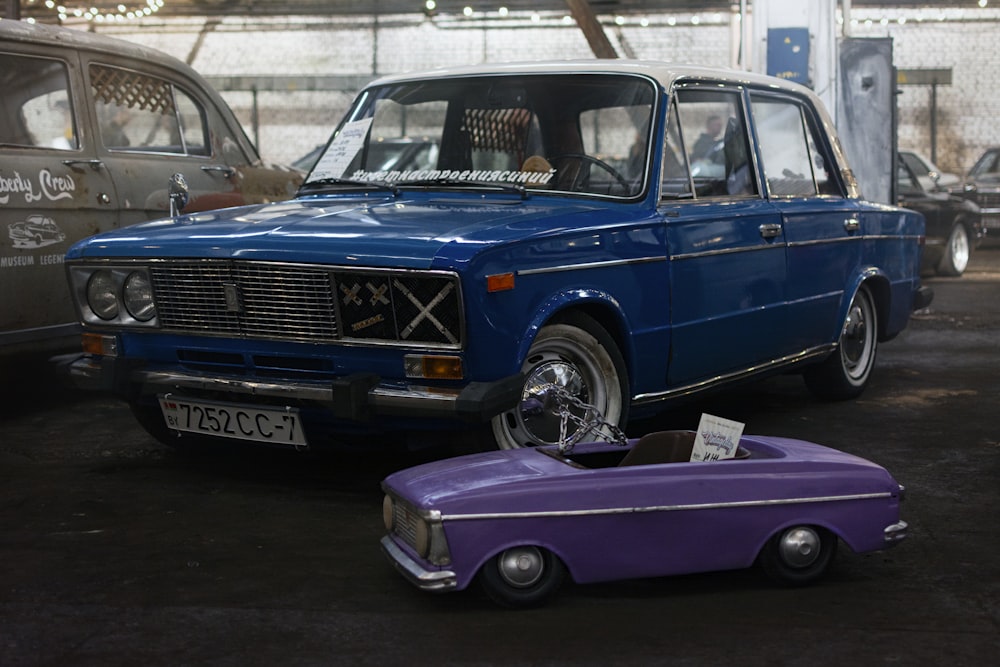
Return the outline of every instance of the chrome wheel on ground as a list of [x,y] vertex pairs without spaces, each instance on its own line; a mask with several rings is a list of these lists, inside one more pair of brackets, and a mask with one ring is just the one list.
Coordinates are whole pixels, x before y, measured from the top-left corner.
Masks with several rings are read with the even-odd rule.
[[963,224],[958,223],[953,227],[946,244],[944,254],[937,268],[938,274],[949,276],[961,276],[968,266],[971,250],[968,233]]
[[[628,407],[628,385],[624,362],[618,349],[610,335],[592,319],[582,316],[574,316],[561,322],[545,326],[541,329],[522,366],[526,377],[521,403],[492,420],[493,438],[500,449],[508,449],[545,444],[557,444],[560,438],[559,391],[564,391],[573,397],[598,409],[606,421],[619,426],[626,422]],[[582,418],[582,409],[570,407],[571,412]],[[567,435],[572,435],[576,426],[571,424]]]
[[877,313],[872,295],[867,286],[862,285],[856,293],[848,310],[838,343],[838,349],[824,361],[807,369],[804,375],[807,385],[812,392],[821,397],[836,400],[853,398],[861,394],[868,383],[875,360],[877,348]]

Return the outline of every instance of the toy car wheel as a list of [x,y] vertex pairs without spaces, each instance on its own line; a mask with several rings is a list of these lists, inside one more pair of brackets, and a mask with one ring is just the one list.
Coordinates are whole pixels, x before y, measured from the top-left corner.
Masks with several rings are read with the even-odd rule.
[[480,582],[488,597],[501,606],[520,608],[538,606],[545,603],[555,594],[565,578],[566,570],[560,559],[547,550],[533,546],[521,546],[507,549],[489,560],[483,567],[479,574]]
[[[493,437],[499,449],[511,449],[542,444],[557,444],[560,437],[559,397],[553,386],[565,391],[575,398],[598,409],[607,422],[620,426],[627,420],[628,404],[628,384],[624,361],[613,339],[597,322],[583,315],[574,315],[560,322],[543,327],[532,345],[522,366],[526,379],[519,405],[495,417],[492,422]],[[581,417],[583,409],[571,406],[570,411]],[[567,435],[571,435],[578,426],[570,423]]]
[[856,293],[850,305],[842,328],[837,350],[822,362],[805,370],[804,377],[808,388],[816,395],[826,399],[845,400],[859,396],[866,387],[876,358],[878,321],[874,301],[868,288],[862,285]]
[[939,274],[947,276],[959,276],[963,274],[968,265],[970,257],[970,246],[968,233],[963,223],[957,223],[951,231],[945,247],[945,251],[937,268]]
[[777,582],[789,585],[802,585],[812,582],[823,574],[834,557],[838,542],[836,536],[829,531],[820,527],[800,525],[787,528],[773,536],[764,547],[759,556],[759,562],[767,575]]

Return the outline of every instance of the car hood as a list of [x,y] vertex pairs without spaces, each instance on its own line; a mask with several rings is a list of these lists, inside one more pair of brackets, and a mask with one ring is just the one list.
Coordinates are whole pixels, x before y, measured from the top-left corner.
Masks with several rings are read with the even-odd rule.
[[591,222],[608,224],[629,214],[614,210],[631,208],[563,199],[537,198],[525,200],[508,196],[466,197],[441,197],[403,198],[362,196],[312,197],[270,204],[218,210],[145,223],[107,233],[82,241],[70,249],[67,259],[95,257],[199,257],[311,262],[338,265],[385,266],[408,268],[433,268],[463,261],[485,246],[513,239],[547,234],[567,227],[571,216],[574,229],[586,228]]

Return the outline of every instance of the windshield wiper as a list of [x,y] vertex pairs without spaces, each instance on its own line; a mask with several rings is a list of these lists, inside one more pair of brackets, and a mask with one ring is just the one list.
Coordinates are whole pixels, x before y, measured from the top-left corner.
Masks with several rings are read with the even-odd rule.
[[442,178],[433,178],[398,181],[394,182],[394,186],[409,187],[414,187],[438,185],[451,185],[464,187],[492,189],[507,192],[513,192],[519,194],[522,200],[527,199],[529,195],[527,190],[523,185],[515,183],[477,181],[471,180],[465,180],[448,177]]
[[395,197],[399,197],[399,190],[395,185],[382,181],[368,181],[329,177],[308,181],[302,184],[301,188],[303,189],[315,186],[320,187],[331,185],[342,185],[375,189],[388,191],[392,193]]

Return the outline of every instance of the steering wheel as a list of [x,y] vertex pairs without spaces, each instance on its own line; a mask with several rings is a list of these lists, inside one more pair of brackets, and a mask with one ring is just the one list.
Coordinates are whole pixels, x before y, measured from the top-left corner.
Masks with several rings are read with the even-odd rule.
[[[552,162],[558,162],[565,159],[575,159],[598,166],[609,173],[623,188],[626,193],[630,193],[631,185],[617,169],[600,159],[583,153],[564,153],[548,158]],[[580,169],[574,177],[569,189],[573,191],[579,190],[585,181],[584,170]]]

